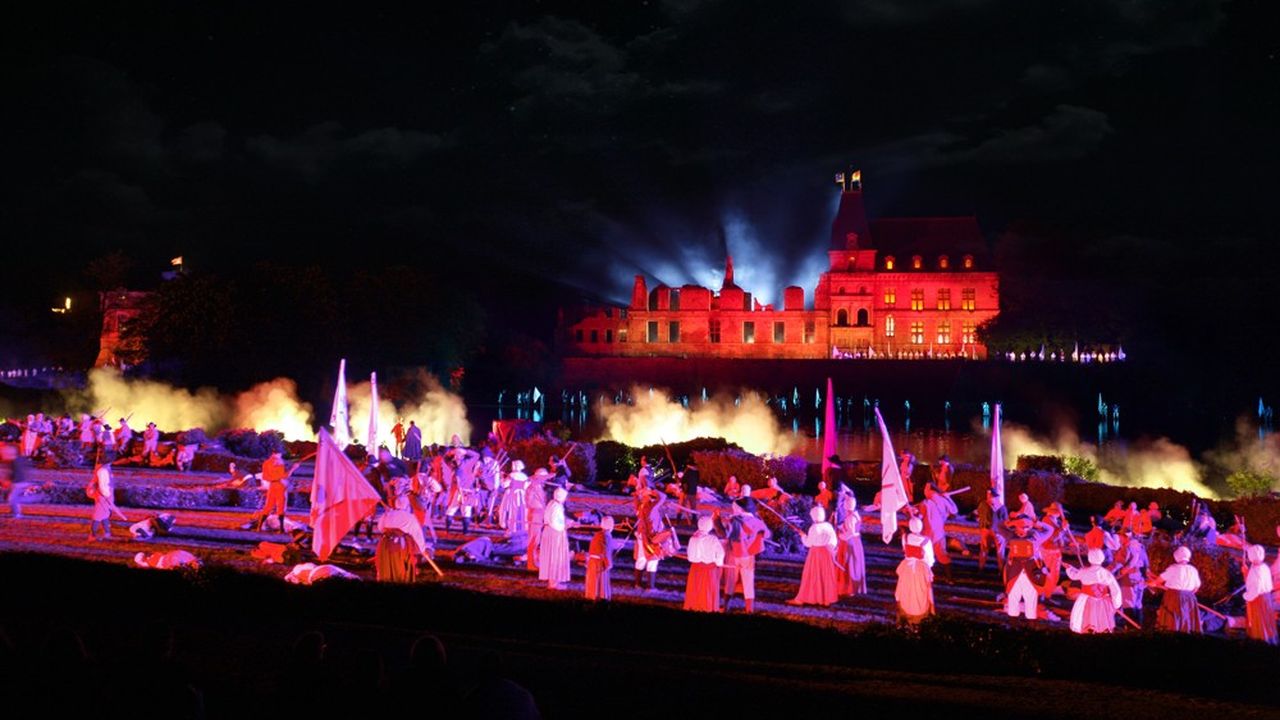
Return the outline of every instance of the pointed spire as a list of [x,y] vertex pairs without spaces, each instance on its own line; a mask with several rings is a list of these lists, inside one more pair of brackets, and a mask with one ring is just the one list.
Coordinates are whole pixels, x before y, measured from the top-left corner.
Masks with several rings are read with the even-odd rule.
[[727,253],[726,260],[724,278],[721,289],[737,287],[734,281],[734,272],[732,255]]

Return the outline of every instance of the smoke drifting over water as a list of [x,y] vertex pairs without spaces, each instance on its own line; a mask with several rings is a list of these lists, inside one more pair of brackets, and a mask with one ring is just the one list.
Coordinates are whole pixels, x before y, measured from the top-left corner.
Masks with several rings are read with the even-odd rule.
[[[223,395],[208,387],[193,392],[158,381],[125,378],[113,369],[96,369],[89,372],[86,390],[67,393],[65,403],[68,412],[97,414],[109,410],[106,420],[114,426],[119,418],[131,416],[130,425],[137,428],[152,422],[166,432],[200,427],[211,433],[229,427],[281,431],[288,440],[310,440],[315,438],[316,415],[313,407],[298,397],[296,383],[288,378],[279,378],[259,384],[235,396]],[[389,399],[381,399],[379,411],[381,430],[388,437],[397,417],[415,420],[422,430],[425,442],[446,442],[455,433],[467,440],[472,429],[466,418],[466,407],[461,398],[444,389],[434,377],[421,370],[407,382],[410,398],[398,410]],[[365,382],[348,388],[352,411],[352,426],[356,438],[363,441],[367,431],[369,412],[369,384]]]
[[614,440],[634,447],[691,440],[700,437],[720,437],[737,444],[747,451],[758,454],[788,454],[795,445],[795,438],[783,431],[772,411],[758,394],[743,394],[740,405],[735,405],[733,398],[723,395],[716,395],[703,404],[700,399],[691,400],[689,409],[672,399],[666,392],[633,386],[630,392],[636,404],[631,405],[600,402],[596,407],[605,427],[601,439]]
[[1023,426],[1007,422],[1001,427],[1006,466],[1014,468],[1019,457],[1026,455],[1051,455],[1086,458],[1099,467],[1099,481],[1111,485],[1135,487],[1168,488],[1194,493],[1204,498],[1218,498],[1219,494],[1205,483],[1202,468],[1192,457],[1187,449],[1165,438],[1137,442],[1126,446],[1111,444],[1101,454],[1095,445],[1080,440],[1072,429],[1060,429],[1052,440],[1036,436]]

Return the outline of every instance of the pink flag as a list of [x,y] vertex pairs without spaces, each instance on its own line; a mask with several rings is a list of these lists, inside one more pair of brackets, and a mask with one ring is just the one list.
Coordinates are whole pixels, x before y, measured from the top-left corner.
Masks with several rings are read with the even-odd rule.
[[822,476],[825,480],[832,465],[830,459],[837,451],[836,426],[832,379],[828,377],[826,403],[824,420],[823,433]]
[[352,462],[339,448],[327,431],[323,428],[319,431],[315,473],[311,489],[311,525],[313,529],[312,548],[321,562],[326,561],[342,539],[358,522],[368,516],[380,502],[380,497]]
[[994,410],[994,419],[992,429],[992,437],[990,470],[991,488],[994,494],[1004,501],[1004,472],[1000,430],[1001,418],[1001,405],[996,402]]
[[876,421],[882,434],[882,463],[881,472],[882,480],[880,506],[883,542],[890,543],[898,527],[897,513],[908,505],[909,501],[899,469],[889,433],[878,407],[875,407]]

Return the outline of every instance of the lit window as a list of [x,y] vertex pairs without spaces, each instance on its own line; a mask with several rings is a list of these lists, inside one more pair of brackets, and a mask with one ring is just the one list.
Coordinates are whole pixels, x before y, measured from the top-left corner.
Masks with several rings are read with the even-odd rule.
[[751,344],[755,342],[755,323],[751,321],[743,322],[743,331],[742,335],[744,343]]
[[913,321],[910,328],[911,334],[911,343],[917,345],[924,345],[924,321]]
[[951,294],[950,289],[941,289],[937,291],[937,310],[951,310]]
[[892,256],[887,256],[885,259],[885,270],[894,270],[895,266],[895,258]]
[[805,322],[804,327],[804,342],[807,344],[813,344],[816,340],[816,325],[815,321],[810,320]]
[[949,269],[949,259],[947,255],[943,255],[939,257],[938,264],[939,268],[944,270]]
[[618,332],[618,339],[619,343],[627,343],[628,337],[629,332],[627,328],[621,328]]
[[912,269],[921,269],[922,265],[922,257],[918,255],[912,256]]
[[970,320],[962,321],[962,343],[967,344],[972,344],[976,342],[976,323]]
[[896,328],[895,320],[892,315],[887,315],[885,321],[885,337],[894,337]]
[[773,324],[773,343],[785,343],[785,322],[778,321]]
[[721,320],[710,320],[708,324],[709,337],[709,341],[713,343],[721,343]]
[[888,307],[893,307],[896,303],[896,289],[892,287],[887,287],[884,292],[884,304]]
[[923,289],[913,289],[911,292],[911,309],[915,311],[923,310],[924,302],[924,293]]
[[939,344],[951,344],[951,322],[947,320],[938,322],[936,340]]
[[648,337],[648,343],[654,343],[658,342],[658,321],[650,321],[647,323]]
[[668,341],[672,343],[676,343],[680,342],[680,325],[678,321],[670,321],[669,326]]
[[976,307],[976,291],[972,288],[966,288],[962,290],[962,309],[968,311],[974,311]]
[[974,259],[972,255],[965,255],[962,262],[965,269],[972,269],[974,265]]

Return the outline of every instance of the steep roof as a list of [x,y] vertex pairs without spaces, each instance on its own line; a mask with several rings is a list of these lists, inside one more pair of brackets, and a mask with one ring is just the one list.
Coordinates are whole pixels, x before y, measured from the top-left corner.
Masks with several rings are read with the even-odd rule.
[[[831,248],[835,250],[866,248],[871,248],[871,237],[861,191],[860,189],[842,191],[838,211],[832,225]],[[849,246],[847,240],[849,233],[856,233],[858,238],[858,246]]]

